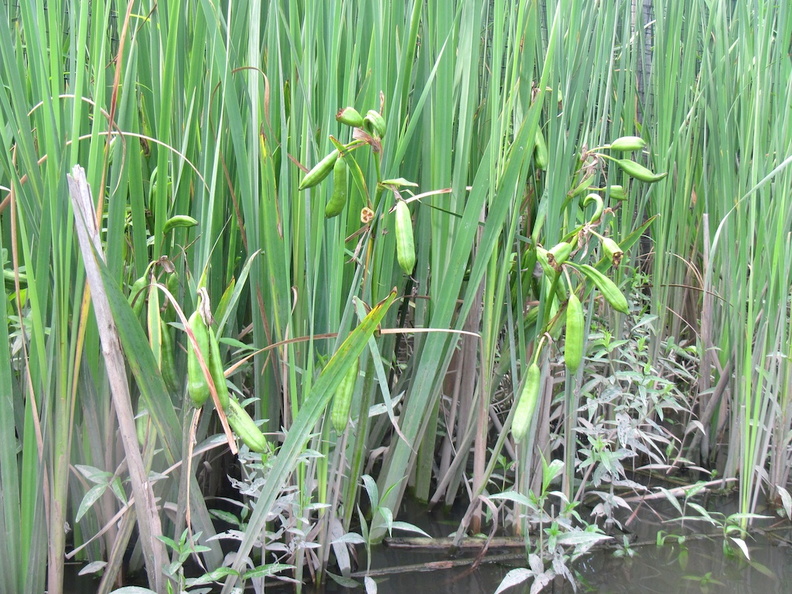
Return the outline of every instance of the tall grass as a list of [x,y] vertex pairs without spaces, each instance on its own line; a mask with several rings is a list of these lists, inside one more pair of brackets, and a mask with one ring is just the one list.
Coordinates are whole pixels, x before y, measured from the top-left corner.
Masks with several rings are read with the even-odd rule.
[[[704,434],[702,452],[728,476],[740,475],[740,511],[754,511],[762,491],[773,493],[786,484],[789,458],[779,453],[787,450],[789,422],[787,394],[789,315],[789,224],[792,211],[788,201],[792,147],[788,95],[790,88],[789,36],[792,26],[790,8],[784,3],[693,3],[689,6],[656,2],[656,40],[665,40],[667,51],[655,51],[656,110],[651,131],[655,147],[663,147],[654,162],[675,172],[655,193],[657,209],[664,214],[655,245],[655,308],[666,319],[671,336],[686,336],[700,348],[701,372],[697,397],[700,425],[694,430]],[[723,373],[734,377],[721,390],[717,385]],[[682,84],[666,85],[660,81],[677,79]],[[726,441],[728,448],[719,449],[717,443]],[[763,472],[770,461],[770,476]]]
[[[321,554],[298,551],[295,564],[321,573],[329,557],[331,534],[352,529],[362,474],[375,474],[383,509],[397,510],[406,490],[434,503],[470,499],[474,530],[483,522],[478,495],[488,495],[494,465],[502,453],[519,461],[523,490],[541,487],[542,458],[553,457],[552,417],[565,444],[564,491],[571,497],[579,480],[575,424],[583,377],[563,377],[565,403],[557,418],[551,381],[528,444],[515,449],[503,427],[551,311],[553,295],[532,292],[532,271],[519,270],[538,244],[553,246],[588,215],[579,196],[568,200],[581,152],[624,135],[641,135],[650,143],[642,163],[671,175],[652,187],[631,182],[613,167],[606,180],[629,187],[629,195],[598,232],[620,239],[657,212],[649,253],[635,244],[614,279],[628,290],[640,269],[652,277],[652,306],[662,323],[653,345],[658,358],[666,340],[698,348],[700,379],[690,402],[698,416],[686,439],[729,476],[740,475],[741,510],[752,511],[762,490],[788,481],[789,287],[790,88],[792,11],[780,2],[653,2],[651,18],[635,1],[353,2],[75,2],[63,1],[4,3],[0,27],[0,176],[6,305],[2,326],[9,349],[0,349],[0,477],[3,483],[0,528],[13,535],[0,554],[0,579],[3,591],[61,592],[64,553],[78,546],[83,560],[108,560],[102,590],[111,589],[137,520],[112,477],[129,477],[93,307],[65,179],[76,163],[86,169],[106,255],[104,289],[110,297],[129,368],[130,405],[155,431],[142,448],[147,470],[156,474],[182,463],[153,484],[154,495],[177,510],[175,522],[162,515],[164,535],[178,538],[187,512],[208,568],[223,564],[206,502],[187,457],[192,410],[186,397],[186,356],[180,318],[161,295],[139,320],[116,298],[149,270],[144,295],[153,303],[172,266],[179,276],[172,295],[187,315],[195,309],[197,286],[206,283],[230,385],[240,395],[258,399],[250,408],[281,449],[272,462],[272,481],[257,501],[233,568],[241,572],[280,491],[289,483],[299,490],[291,513],[316,529]],[[330,180],[298,192],[303,173],[353,133],[334,116],[344,106],[382,112],[388,130],[380,142],[350,151],[343,157],[352,167],[347,206],[340,216],[326,220],[323,209],[334,188]],[[410,192],[380,182],[401,177],[418,185],[410,202],[418,263],[409,277],[397,267],[393,205]],[[350,424],[340,436],[321,415],[353,353],[361,353]],[[353,327],[396,286],[399,301],[380,310],[382,332],[370,341],[371,319],[346,343]],[[176,387],[161,381],[160,333],[175,340]],[[549,168],[539,172],[532,156],[538,129],[548,141]],[[222,430],[207,410],[196,430],[199,444]],[[191,215],[199,224],[162,233],[172,215]],[[96,502],[75,522],[80,503],[95,484]],[[560,351],[550,346],[542,358],[547,378]],[[605,321],[620,336],[625,318],[607,312]],[[387,521],[371,527],[375,541],[387,532]],[[364,206],[375,213],[369,224],[360,223]],[[322,455],[298,462],[304,450]],[[538,307],[537,323],[525,314]]]

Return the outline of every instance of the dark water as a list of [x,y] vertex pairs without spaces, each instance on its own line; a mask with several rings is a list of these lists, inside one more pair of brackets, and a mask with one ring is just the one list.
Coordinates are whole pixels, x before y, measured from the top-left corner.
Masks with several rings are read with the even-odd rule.
[[[689,522],[682,527],[679,522],[665,522],[663,518],[675,515],[658,503],[629,527],[628,535],[632,543],[628,549],[634,554],[616,557],[613,547],[603,548],[578,558],[571,566],[579,577],[577,592],[626,593],[688,593],[759,594],[792,593],[792,546],[792,531],[788,522],[781,523],[769,533],[755,529],[746,540],[752,563],[723,553],[724,538],[717,528],[701,522]],[[417,570],[428,563],[452,560],[446,552],[420,549],[398,549],[378,545],[372,550],[371,568],[380,594],[492,594],[510,569],[527,566],[518,549],[490,550],[487,559],[497,558],[497,562],[483,561],[475,571],[468,566],[422,571]],[[426,512],[421,505],[407,502],[401,511],[399,519],[419,526],[434,537],[448,537],[457,527],[459,513]],[[97,581],[76,576],[79,567],[69,566],[65,592],[86,593],[95,591]],[[343,592],[365,592],[362,588],[350,591],[331,582],[321,591],[308,585],[303,591],[307,594]],[[664,546],[655,545],[655,536],[658,530],[685,537],[683,546],[670,537]],[[564,594],[576,591],[567,583],[558,581],[547,586],[543,591]],[[511,594],[529,594],[531,585],[529,581],[505,591]],[[286,593],[294,589],[268,587],[267,592]],[[361,550],[359,557],[361,571],[365,569],[365,553]],[[730,504],[721,502],[717,507],[729,514]],[[465,554],[460,554],[454,561],[465,560]],[[378,570],[386,570],[387,575],[377,575]],[[357,580],[362,584],[363,578],[358,575]],[[712,536],[703,539],[704,532]]]
[[[792,550],[767,543],[753,545],[750,552],[753,563],[763,565],[761,570],[725,557],[720,542],[697,540],[687,543],[687,560],[683,570],[679,557],[680,547],[668,546],[659,548],[653,545],[638,547],[631,559],[614,558],[612,551],[602,551],[590,554],[576,561],[573,566],[581,576],[577,592],[626,593],[685,593],[690,592],[735,593],[792,593]],[[518,562],[483,564],[473,573],[462,568],[424,573],[415,572],[375,578],[380,594],[405,594],[421,592],[436,594],[492,594],[502,579],[510,569],[521,566]],[[425,562],[427,557],[412,553],[408,555],[380,550],[373,557],[373,567]],[[569,584],[557,583],[546,587],[545,592],[570,593],[575,591]],[[506,591],[527,594],[530,590],[530,581]]]
[[[616,556],[614,547],[602,548],[578,558],[571,566],[579,577],[577,592],[626,593],[702,593],[747,594],[792,593],[792,529],[787,521],[782,521],[776,526],[765,525],[770,531],[752,530],[745,540],[750,553],[750,564],[740,555],[724,554],[724,537],[721,529],[702,522],[688,522],[683,526],[677,521],[662,521],[675,515],[664,502],[656,503],[652,509],[647,508],[626,532],[631,544],[628,548],[632,555]],[[482,564],[473,572],[468,567],[429,572],[413,572],[375,577],[380,594],[410,594],[421,592],[436,594],[493,594],[508,571],[517,567],[527,567],[523,558]],[[449,558],[441,554],[379,547],[372,553],[372,568],[404,566]],[[412,509],[408,521],[420,526],[434,536],[447,536],[456,528],[447,521],[438,522],[438,517]],[[559,581],[546,587],[542,592],[567,593],[576,592],[570,584]],[[663,546],[656,546],[656,534],[660,531],[684,537],[682,545],[672,536]],[[514,594],[530,593],[530,580],[505,591]],[[716,506],[725,514],[732,513],[732,501],[719,501]],[[513,550],[507,551],[489,551],[491,555],[520,553]]]

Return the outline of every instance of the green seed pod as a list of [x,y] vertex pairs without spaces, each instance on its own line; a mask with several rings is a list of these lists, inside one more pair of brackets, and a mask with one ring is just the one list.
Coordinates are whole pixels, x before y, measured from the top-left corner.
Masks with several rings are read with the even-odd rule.
[[363,127],[365,131],[372,135],[380,138],[384,138],[386,131],[386,124],[382,115],[378,112],[374,110],[369,110],[364,118]]
[[131,306],[136,317],[139,317],[145,302],[145,295],[143,292],[148,282],[146,273],[135,281],[130,289],[128,301]]
[[333,174],[333,192],[329,200],[326,205],[325,212],[326,218],[331,218],[337,216],[342,212],[347,200],[347,166],[344,159],[340,158],[334,163]]
[[160,321],[160,369],[162,377],[167,387],[174,393],[178,388],[178,381],[176,373],[174,357],[175,355],[175,350],[169,327],[164,321]]
[[548,278],[552,278],[557,272],[556,270],[550,262],[549,252],[542,247],[537,245],[536,250],[536,255],[539,262],[545,274]]
[[540,369],[536,363],[532,363],[529,368],[526,374],[526,380],[517,403],[512,423],[512,435],[516,443],[520,443],[527,433],[534,415],[540,392],[541,384],[541,373]]
[[349,414],[356,381],[358,376],[358,361],[357,358],[344,375],[335,393],[331,413],[331,419],[334,429],[340,434],[343,432],[349,420]]
[[537,169],[546,170],[549,162],[547,144],[540,128],[537,128],[535,138],[534,157],[534,161]]
[[612,142],[609,146],[610,149],[620,151],[629,151],[640,150],[646,146],[646,142],[641,137],[633,136],[625,136],[619,138]]
[[224,373],[224,369],[222,360],[220,356],[218,340],[212,330],[208,328],[209,338],[209,357],[208,364],[210,373],[212,377],[220,406],[224,411],[228,409],[229,403],[229,393]]
[[561,242],[550,249],[547,253],[548,262],[555,270],[560,271],[561,267],[568,259],[574,247],[573,243],[569,242]]
[[641,181],[648,183],[653,183],[661,180],[667,176],[667,172],[656,174],[647,168],[634,161],[627,159],[618,159],[616,162],[622,170],[626,172],[629,176]]
[[601,237],[600,239],[603,250],[610,261],[612,262],[613,266],[618,266],[623,256],[623,251],[615,240],[609,237]]
[[176,215],[167,220],[163,228],[163,234],[166,234],[176,227],[192,227],[198,225],[198,221],[192,217],[185,215]]
[[298,187],[298,190],[303,190],[315,186],[326,178],[334,168],[335,163],[339,156],[338,150],[333,150],[318,163],[307,173]]
[[585,339],[584,334],[585,323],[584,314],[581,302],[573,290],[568,299],[566,314],[566,326],[565,345],[564,350],[566,367],[571,373],[575,373],[581,364]]
[[613,281],[598,270],[586,264],[581,264],[576,266],[600,291],[611,306],[618,311],[627,314],[629,310],[628,304],[626,298]]
[[627,194],[624,188],[620,185],[611,185],[605,189],[609,192],[609,196],[615,200],[622,201],[627,199]]
[[174,271],[169,274],[166,280],[166,287],[171,294],[176,298],[178,297],[179,281],[179,273]]
[[[195,408],[201,408],[209,397],[210,393],[206,377],[201,367],[192,341],[188,341],[187,350],[188,392]],[[189,318],[188,325],[194,336],[200,352],[207,366],[209,366],[210,356],[209,330],[197,309]]]
[[339,122],[352,127],[359,128],[363,127],[364,123],[364,120],[360,113],[352,107],[346,107],[339,110],[336,115],[336,120]]
[[599,222],[601,217],[604,210],[604,204],[602,199],[600,195],[595,193],[589,193],[585,198],[583,202],[584,209],[589,203],[594,202],[596,206],[595,211],[590,218],[589,222],[590,226]]
[[264,435],[250,416],[235,398],[230,398],[226,413],[227,418],[230,426],[234,432],[251,451],[262,453],[268,450],[268,443]]
[[408,275],[412,273],[416,262],[412,222],[409,208],[404,201],[398,199],[395,209],[395,228],[397,255],[398,262],[403,272]]

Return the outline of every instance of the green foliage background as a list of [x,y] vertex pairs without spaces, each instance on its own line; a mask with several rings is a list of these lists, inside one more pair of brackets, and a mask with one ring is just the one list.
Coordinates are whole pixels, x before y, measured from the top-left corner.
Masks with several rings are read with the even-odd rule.
[[[548,295],[535,295],[513,265],[538,243],[552,247],[585,216],[580,197],[569,198],[582,151],[625,135],[641,135],[649,144],[638,160],[668,177],[651,186],[635,183],[617,169],[607,169],[607,182],[628,188],[626,202],[605,201],[614,210],[601,232],[621,240],[652,215],[660,214],[647,239],[632,248],[613,277],[628,294],[644,272],[658,329],[650,347],[658,358],[669,337],[695,352],[696,369],[688,404],[697,414],[683,443],[740,479],[741,510],[753,511],[761,490],[786,485],[789,477],[791,224],[792,152],[792,9],[786,1],[694,0],[382,2],[272,0],[272,2],[3,1],[0,30],[0,223],[6,307],[2,308],[0,362],[0,532],[8,535],[0,555],[0,590],[60,592],[65,542],[84,544],[124,506],[109,487],[77,524],[76,509],[94,483],[76,465],[98,468],[126,481],[123,449],[115,438],[117,425],[67,187],[67,175],[77,163],[85,168],[101,224],[108,279],[125,294],[152,262],[167,258],[180,276],[175,298],[189,314],[202,273],[218,317],[226,368],[260,348],[228,377],[241,395],[259,398],[252,410],[270,433],[290,432],[325,363],[362,316],[356,300],[373,306],[396,288],[403,299],[386,313],[381,328],[433,329],[425,333],[379,333],[364,352],[354,398],[354,425],[341,440],[326,423],[301,427],[301,436],[326,457],[296,469],[280,457],[281,470],[307,494],[301,504],[333,502],[348,529],[367,457],[387,445],[376,466],[383,506],[395,510],[409,484],[421,499],[455,500],[464,482],[475,493],[487,484],[489,412],[499,388],[516,394],[542,325],[524,321],[526,302],[542,311]],[[340,217],[324,219],[331,183],[298,193],[302,173],[334,148],[329,135],[348,143],[352,131],[334,120],[344,106],[381,111],[388,127],[379,151],[355,151],[361,174]],[[159,473],[183,458],[191,415],[183,384],[170,391],[152,364],[147,388],[135,373],[128,375],[132,399],[145,401],[158,431],[143,449],[147,469]],[[376,182],[401,177],[418,184],[415,193],[434,192],[411,202],[418,262],[411,279],[396,264],[392,209],[396,196]],[[125,511],[122,520],[82,551],[87,559],[109,559],[115,570],[136,519]],[[143,334],[119,322],[130,367],[153,360]],[[160,500],[186,505],[186,484],[175,471],[152,487]],[[176,375],[185,381],[185,336],[171,308],[162,327],[176,340]],[[212,533],[211,520],[193,480],[192,519],[204,542]],[[549,167],[537,172],[531,157],[539,128],[547,139]],[[541,435],[537,444],[518,455],[527,468],[540,468]],[[162,232],[173,215],[192,215],[200,224]],[[368,406],[383,402],[398,414],[368,419]],[[207,413],[198,429],[199,442],[218,430]],[[620,335],[626,318],[604,311],[606,322]],[[216,542],[204,556],[210,568],[222,563]],[[359,222],[364,205],[375,211],[372,226]],[[465,474],[467,456],[473,456],[473,475]],[[150,337],[152,319],[140,319]]]

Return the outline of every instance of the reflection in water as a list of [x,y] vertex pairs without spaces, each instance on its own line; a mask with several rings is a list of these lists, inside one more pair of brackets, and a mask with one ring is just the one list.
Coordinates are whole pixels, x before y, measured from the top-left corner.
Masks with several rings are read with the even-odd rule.
[[[665,593],[744,594],[792,594],[792,548],[772,543],[757,533],[748,542],[752,565],[724,556],[722,537],[702,538],[695,533],[714,529],[703,523],[687,523],[683,531],[678,522],[656,524],[657,515],[635,523],[630,556],[616,557],[613,549],[601,549],[576,560],[572,567],[580,577],[577,592],[594,592],[606,594]],[[427,572],[415,571],[391,573],[375,577],[379,594],[493,594],[508,570],[523,566],[524,559],[494,563],[483,563],[475,570],[465,567]],[[444,551],[373,547],[371,565],[372,570],[424,565],[434,561],[446,561],[450,558]],[[441,512],[427,513],[421,505],[408,502],[400,511],[399,519],[415,524],[435,537],[449,536],[456,528],[461,514],[458,510],[447,515]],[[66,580],[66,592],[87,592],[95,590],[96,581],[71,575]],[[330,581],[322,590],[307,585],[303,590],[304,594],[359,593],[364,589],[348,590]],[[682,546],[672,536],[662,548],[654,545],[657,530],[686,537]],[[559,581],[548,586],[543,592],[558,594],[574,593],[571,585]],[[531,581],[507,590],[507,594],[529,594]],[[293,586],[269,587],[265,590],[270,594],[294,593]],[[488,554],[513,557],[519,552],[512,549],[507,551],[490,550]],[[362,547],[359,553],[360,570],[367,565]],[[792,531],[788,530],[779,537],[792,543]]]
[[[684,593],[753,594],[792,593],[792,550],[765,542],[749,545],[753,566],[725,557],[721,541],[699,539],[686,542],[686,555],[677,544],[661,546],[650,545],[635,547],[633,558],[616,558],[611,550],[601,550],[578,559],[573,566],[581,578],[577,592],[622,593]],[[414,594],[426,592],[433,594],[493,594],[506,572],[520,564],[484,564],[474,571],[458,568],[444,571],[403,573],[376,578],[379,594]],[[372,557],[372,567],[395,567],[443,559],[442,555],[377,547]],[[543,591],[565,594],[575,592],[570,585],[559,582]],[[529,594],[530,582],[506,591],[515,594]]]
[[[756,531],[747,540],[752,564],[724,555],[723,538],[719,533],[711,538],[702,538],[697,532],[718,532],[704,522],[688,522],[683,529],[678,522],[657,524],[657,513],[669,512],[666,517],[676,515],[657,501],[653,513],[635,523],[631,537],[635,545],[628,549],[633,556],[615,557],[613,549],[601,549],[576,560],[572,566],[581,578],[577,592],[622,593],[675,593],[760,594],[792,593],[792,548],[771,543]],[[475,571],[464,568],[430,572],[412,572],[376,577],[379,594],[493,594],[508,571],[521,566],[522,561],[494,564],[484,563]],[[433,551],[390,549],[384,546],[374,548],[371,568],[392,568],[448,559],[447,555]],[[439,513],[427,514],[420,506],[409,504],[401,512],[400,518],[417,525],[435,537],[448,536],[456,527],[457,518],[447,518]],[[664,546],[655,546],[657,530],[686,537],[681,545],[675,538],[668,538]],[[542,591],[565,594],[574,592],[572,586],[559,581]],[[530,581],[505,591],[514,594],[529,594]],[[721,501],[718,506],[727,514],[732,512],[728,502]],[[792,530],[780,536],[787,542],[792,542]],[[503,551],[489,551],[494,555]]]

